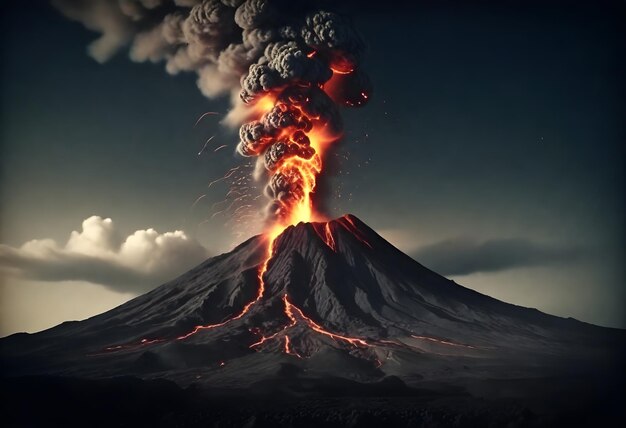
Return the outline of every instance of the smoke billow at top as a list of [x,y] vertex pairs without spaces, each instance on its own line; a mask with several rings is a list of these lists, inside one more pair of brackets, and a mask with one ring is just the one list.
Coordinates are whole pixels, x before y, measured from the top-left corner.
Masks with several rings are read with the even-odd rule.
[[53,4],[66,16],[101,34],[88,48],[90,55],[99,62],[105,62],[120,49],[130,46],[130,59],[139,62],[164,62],[168,73],[195,72],[198,76],[198,85],[203,94],[209,97],[230,95],[233,107],[224,121],[231,125],[240,125],[238,153],[246,157],[257,156],[264,166],[268,180],[265,193],[271,200],[268,206],[269,217],[284,224],[310,220],[314,210],[310,196],[315,191],[316,179],[322,171],[324,150],[341,136],[340,106],[361,106],[367,101],[371,89],[369,79],[358,67],[365,46],[348,19],[327,9],[321,10],[312,1],[258,0],[53,0]]

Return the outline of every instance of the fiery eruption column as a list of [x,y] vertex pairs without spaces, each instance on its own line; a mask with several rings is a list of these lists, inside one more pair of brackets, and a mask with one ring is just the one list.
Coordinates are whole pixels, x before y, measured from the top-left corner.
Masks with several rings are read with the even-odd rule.
[[271,200],[267,208],[268,219],[276,228],[313,220],[319,215],[314,209],[312,196],[315,192],[318,176],[323,172],[323,160],[329,146],[340,139],[342,127],[339,112],[340,105],[361,106],[368,100],[369,80],[358,69],[358,58],[362,45],[358,37],[350,25],[337,15],[326,12],[316,12],[306,17],[299,37],[269,44],[258,62],[251,65],[248,72],[241,80],[242,88],[239,96],[243,102],[255,106],[261,117],[241,125],[237,150],[244,157],[256,156],[268,179],[265,193]]

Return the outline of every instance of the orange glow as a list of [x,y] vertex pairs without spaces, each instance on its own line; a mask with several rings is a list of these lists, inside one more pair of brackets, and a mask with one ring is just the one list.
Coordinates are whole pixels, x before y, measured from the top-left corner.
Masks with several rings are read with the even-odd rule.
[[271,110],[274,106],[276,101],[276,94],[269,92],[260,97],[254,104],[252,108],[253,108],[256,117],[260,117]]
[[349,74],[353,72],[355,68],[354,61],[347,57],[342,55],[337,55],[333,57],[329,67],[334,73],[343,74]]
[[[315,213],[312,202],[311,195],[315,192],[317,176],[322,172],[323,166],[322,159],[327,148],[341,136],[337,133],[333,133],[326,125],[318,123],[316,118],[309,118],[313,123],[312,129],[306,134],[315,153],[309,160],[298,156],[289,157],[281,161],[276,168],[273,174],[280,174],[291,179],[294,185],[299,186],[302,190],[301,196],[293,205],[289,206],[289,213],[273,228],[279,228],[281,232],[290,225],[295,225],[301,222],[310,222],[322,217]],[[289,135],[290,130],[285,130],[282,136]]]

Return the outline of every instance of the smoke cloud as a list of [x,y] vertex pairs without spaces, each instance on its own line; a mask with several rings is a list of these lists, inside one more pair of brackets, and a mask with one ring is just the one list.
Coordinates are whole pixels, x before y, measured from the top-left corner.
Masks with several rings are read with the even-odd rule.
[[17,248],[0,244],[0,275],[48,281],[82,280],[103,285],[116,291],[131,292],[143,292],[171,279],[208,258],[208,251],[196,241],[188,237],[181,231],[159,233],[153,229],[138,230],[123,239],[112,219],[93,216],[83,221],[81,231],[73,231],[64,247],[51,239],[32,240]]
[[444,275],[467,275],[479,272],[494,272],[517,268],[536,266],[546,266],[561,263],[573,262],[579,260],[584,254],[583,249],[542,244],[518,238],[481,241],[469,238],[456,238],[438,242],[421,248],[411,253],[413,258],[438,273]]
[[[139,62],[164,62],[167,73],[196,72],[198,88],[208,97],[230,96],[234,107],[223,122],[229,125],[241,125],[238,153],[244,156],[263,156],[269,182],[265,193],[274,200],[268,208],[273,218],[283,218],[315,188],[315,180],[321,171],[321,154],[312,147],[309,133],[321,129],[332,132],[336,140],[340,135],[341,124],[337,106],[360,106],[367,102],[371,88],[368,77],[358,68],[365,45],[347,18],[327,10],[317,10],[320,2],[281,0],[53,0],[53,4],[66,16],[101,34],[89,47],[89,54],[102,63],[125,46],[129,46],[130,59]],[[283,166],[290,159],[303,159],[315,164],[306,171],[290,162],[289,168]],[[270,108],[255,109],[263,98],[272,99]]]

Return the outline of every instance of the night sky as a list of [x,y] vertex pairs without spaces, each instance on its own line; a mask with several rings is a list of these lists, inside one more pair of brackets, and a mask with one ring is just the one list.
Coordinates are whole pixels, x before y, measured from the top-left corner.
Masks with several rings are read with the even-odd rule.
[[[568,6],[555,2],[451,2],[429,1],[407,6],[389,3],[382,9],[349,1],[341,10],[351,14],[368,46],[364,69],[370,74],[374,89],[369,106],[344,111],[345,137],[336,149],[328,202],[331,216],[352,212],[416,260],[463,285],[505,301],[606,326],[626,328],[623,303],[626,296],[624,257],[625,37],[623,2],[594,2],[594,6]],[[42,2],[2,5],[1,117],[0,272],[0,334],[43,329],[69,319],[81,319],[110,308],[175,276],[207,256],[222,253],[250,236],[236,236],[221,215],[211,218],[211,205],[222,200],[227,188],[223,184],[207,188],[208,183],[244,161],[233,153],[238,135],[210,116],[194,128],[195,121],[205,111],[227,112],[229,99],[208,100],[198,91],[193,74],[168,75],[161,64],[133,63],[124,51],[102,65],[87,55],[86,46],[97,36]],[[128,253],[102,256],[116,246],[96,248],[95,240],[122,239],[137,231],[137,246]],[[183,250],[180,235],[167,235],[172,245],[160,247],[158,257],[140,245],[177,229],[186,237]],[[25,257],[23,244],[34,239],[41,258],[51,257],[54,267]],[[210,135],[229,148],[197,155]],[[92,215],[84,234],[69,238]],[[93,256],[107,259],[92,266]],[[129,253],[133,263],[121,260]]]

